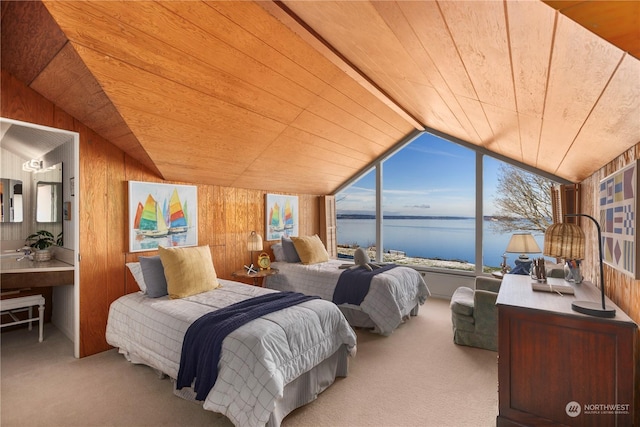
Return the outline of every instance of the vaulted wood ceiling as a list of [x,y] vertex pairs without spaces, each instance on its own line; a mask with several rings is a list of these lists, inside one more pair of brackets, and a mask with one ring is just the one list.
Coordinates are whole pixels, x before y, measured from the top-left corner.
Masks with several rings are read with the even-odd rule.
[[582,180],[640,140],[640,2],[561,1],[293,1],[183,2],[51,1],[37,2],[2,2],[2,67],[167,180],[310,194],[328,194],[416,130],[432,129],[575,182]]

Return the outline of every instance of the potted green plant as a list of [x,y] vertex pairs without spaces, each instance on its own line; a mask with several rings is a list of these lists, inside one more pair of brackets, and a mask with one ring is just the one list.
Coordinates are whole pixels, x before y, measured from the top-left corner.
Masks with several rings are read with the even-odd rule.
[[51,254],[50,247],[56,245],[56,240],[53,235],[53,234],[48,231],[44,230],[40,230],[32,234],[27,237],[26,242],[31,248],[34,248],[34,261],[47,261],[51,259]]

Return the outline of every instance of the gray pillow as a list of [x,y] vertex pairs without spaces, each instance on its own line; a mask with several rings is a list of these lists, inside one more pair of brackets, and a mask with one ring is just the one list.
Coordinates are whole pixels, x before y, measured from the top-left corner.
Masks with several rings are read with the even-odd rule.
[[274,254],[275,260],[279,262],[286,262],[286,258],[284,252],[282,243],[279,243],[272,245],[271,248]]
[[155,256],[147,257],[139,257],[139,261],[146,286],[146,294],[152,298],[156,298],[164,296],[168,294],[167,288],[167,284],[162,263],[159,255]]
[[300,258],[291,239],[286,237],[282,237],[281,241],[283,250],[284,251],[285,261],[291,263],[301,262]]

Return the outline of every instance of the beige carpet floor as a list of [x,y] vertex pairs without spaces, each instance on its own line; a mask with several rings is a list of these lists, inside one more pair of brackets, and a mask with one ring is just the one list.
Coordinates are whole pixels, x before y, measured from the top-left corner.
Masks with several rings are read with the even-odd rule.
[[[448,300],[429,299],[418,316],[410,319],[389,337],[382,337],[358,329],[358,353],[350,362],[350,376],[338,380],[315,401],[291,413],[283,422],[283,427],[304,426],[398,426],[471,427],[494,426],[497,413],[497,353],[453,344]],[[0,422],[2,427],[25,426],[209,426],[220,427],[232,425],[226,417],[202,409],[198,404],[186,401],[173,395],[171,381],[159,378],[152,369],[127,362],[115,349],[81,359],[73,359],[72,343],[52,325],[46,324],[44,343],[38,343],[37,328],[3,332],[1,336],[1,355]]]

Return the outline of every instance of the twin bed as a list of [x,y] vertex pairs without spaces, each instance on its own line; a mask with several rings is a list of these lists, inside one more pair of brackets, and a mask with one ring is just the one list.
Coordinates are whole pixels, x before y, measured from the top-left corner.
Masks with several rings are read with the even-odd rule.
[[[347,356],[355,352],[356,336],[338,309],[332,304],[320,299],[315,299],[264,316],[236,329],[223,342],[217,380],[203,403],[204,409],[224,414],[237,426],[277,426],[290,411],[313,400],[337,378],[347,376]],[[107,342],[118,349],[130,362],[145,364],[167,375],[174,381],[178,378],[183,339],[188,328],[193,322],[205,314],[239,301],[275,291],[259,288],[236,282],[219,279],[221,288],[180,299],[171,299],[167,296],[152,299],[141,292],[125,295],[111,304],[106,334]],[[196,393],[184,388],[175,392],[181,397],[193,398]]]
[[[402,266],[398,266],[375,275],[371,280],[369,291],[363,301],[358,305],[346,303],[338,304],[351,326],[372,329],[372,331],[386,336],[391,334],[407,317],[417,315],[421,304],[423,304],[429,295],[429,291],[421,275],[413,268]],[[342,268],[348,261],[331,259],[325,262],[310,264],[283,262],[275,262],[271,265],[278,270],[278,274],[267,277],[264,284],[267,288],[283,291],[292,291],[310,295],[315,295],[329,301],[333,301],[336,288],[341,275],[346,270]]]
[[[331,301],[342,261],[311,264],[275,263],[280,273],[269,278],[267,285],[276,289],[268,289],[217,278],[208,247],[160,249],[156,257],[140,257],[140,262],[127,264],[140,288],[140,292],[132,293],[119,298],[110,306],[105,339],[131,362],[147,365],[172,378],[175,395],[192,400],[203,400],[204,409],[224,414],[237,426],[279,426],[283,418],[293,410],[312,401],[339,377],[347,376],[348,356],[356,354],[356,336],[351,326],[369,327],[387,336],[409,315],[415,315],[429,293],[421,276],[412,268],[396,267],[374,276],[368,293],[360,305],[343,304],[339,307]],[[298,304],[265,314],[234,329],[221,341],[215,382],[203,392],[198,379],[184,381],[184,356],[193,357],[188,346],[194,323],[199,324],[204,317],[214,317],[235,304],[249,305],[253,301],[284,296],[280,291],[316,296]],[[219,335],[217,323],[210,330]],[[246,316],[245,312],[239,312],[239,318]]]

